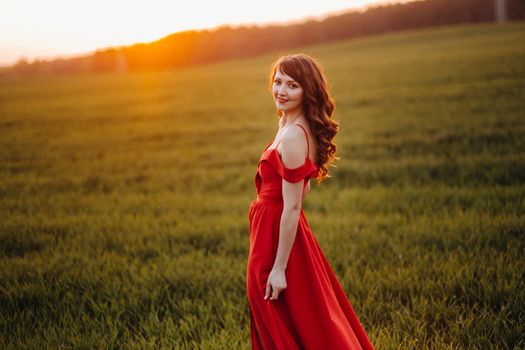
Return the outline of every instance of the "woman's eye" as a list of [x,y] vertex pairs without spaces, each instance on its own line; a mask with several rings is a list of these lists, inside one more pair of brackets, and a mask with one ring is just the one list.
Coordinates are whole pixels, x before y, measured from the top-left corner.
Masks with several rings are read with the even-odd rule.
[[[296,84],[289,84],[289,87],[293,88],[297,88],[299,86]],[[280,80],[275,80],[274,83],[278,85],[282,83],[281,82]]]

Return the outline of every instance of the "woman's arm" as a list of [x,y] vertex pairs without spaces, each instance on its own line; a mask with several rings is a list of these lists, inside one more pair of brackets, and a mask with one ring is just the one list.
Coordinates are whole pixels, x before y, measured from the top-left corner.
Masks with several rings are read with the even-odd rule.
[[280,225],[279,243],[276,257],[273,268],[286,269],[287,263],[295,237],[297,231],[298,223],[301,207],[302,189],[304,184],[304,180],[297,183],[290,183],[283,179],[283,196],[284,202]]
[[[274,268],[285,269],[297,230],[299,217],[301,211],[304,183],[304,179],[295,183],[289,182],[283,179],[282,188],[283,202],[283,210],[280,225],[279,243],[276,257],[274,265]],[[303,131],[298,128],[291,128],[283,138],[281,142],[282,148],[282,162],[285,167],[292,169],[302,166],[305,162],[307,146]]]
[[[268,279],[265,298],[272,294],[270,300],[276,300],[278,295],[286,286],[285,270],[297,231],[300,212],[302,203],[304,180],[295,183],[289,182],[283,179],[282,187],[283,201],[283,209],[280,224],[279,240],[276,258]],[[307,145],[302,131],[298,128],[295,130],[288,130],[286,137],[284,134],[281,142],[282,148],[282,161],[286,168],[297,168],[304,164]]]
[[302,195],[302,200],[300,201],[304,202],[304,198],[306,197],[307,193],[309,193],[310,189],[310,181],[309,179],[307,184],[308,185],[306,185]]

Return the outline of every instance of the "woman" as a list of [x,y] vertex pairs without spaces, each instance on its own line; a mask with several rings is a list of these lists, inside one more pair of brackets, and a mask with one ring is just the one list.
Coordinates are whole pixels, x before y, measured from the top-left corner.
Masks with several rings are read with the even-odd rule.
[[302,200],[309,189],[310,178],[317,177],[318,183],[328,176],[327,166],[335,157],[336,146],[331,142],[338,130],[338,123],[331,118],[335,108],[335,103],[329,94],[323,70],[313,58],[303,53],[279,58],[273,65],[270,76],[270,90],[275,101],[279,118],[279,130],[274,141],[267,145],[261,156],[255,178],[257,197],[251,204],[249,209],[250,231],[250,249],[247,267],[247,291],[250,311],[252,349],[374,349],[369,340],[344,292],[316,241],[301,207]]

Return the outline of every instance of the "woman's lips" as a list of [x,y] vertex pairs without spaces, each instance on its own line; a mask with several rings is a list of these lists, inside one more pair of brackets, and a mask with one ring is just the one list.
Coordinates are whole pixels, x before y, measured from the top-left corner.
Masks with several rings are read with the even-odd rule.
[[279,98],[277,98],[280,103],[286,103],[288,100],[283,99]]

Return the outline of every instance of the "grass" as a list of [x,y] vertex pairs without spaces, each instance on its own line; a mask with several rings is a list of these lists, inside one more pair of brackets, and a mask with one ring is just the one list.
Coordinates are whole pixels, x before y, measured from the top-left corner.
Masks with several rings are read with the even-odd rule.
[[[261,150],[274,136],[278,122],[265,84],[270,67],[280,53],[175,71],[5,80],[0,83],[0,321],[0,347],[7,349],[59,348],[90,349],[204,348],[213,349],[249,349],[249,318],[245,287],[245,271],[248,251],[248,205],[255,195],[254,177]],[[370,337],[377,349],[517,349],[525,347],[525,140],[525,70],[524,23],[443,27],[363,38],[289,51],[310,53],[324,65],[337,103],[336,117],[342,128],[336,139],[340,160],[320,187],[313,185],[304,207],[310,225]]]

